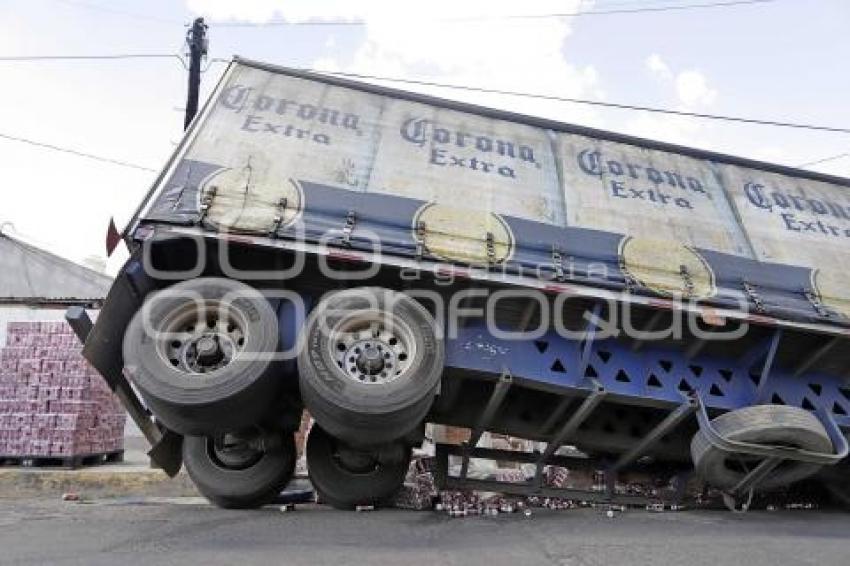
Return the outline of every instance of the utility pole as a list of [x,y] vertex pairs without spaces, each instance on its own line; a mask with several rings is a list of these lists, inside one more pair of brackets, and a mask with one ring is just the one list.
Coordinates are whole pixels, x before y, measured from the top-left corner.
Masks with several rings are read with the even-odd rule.
[[184,126],[184,130],[187,128],[197,113],[199,100],[199,92],[201,76],[201,60],[207,55],[208,49],[208,40],[206,34],[207,26],[204,22],[204,19],[199,17],[195,19],[192,26],[187,33],[186,41],[189,48],[189,55],[190,59],[189,66],[188,93],[185,111]]

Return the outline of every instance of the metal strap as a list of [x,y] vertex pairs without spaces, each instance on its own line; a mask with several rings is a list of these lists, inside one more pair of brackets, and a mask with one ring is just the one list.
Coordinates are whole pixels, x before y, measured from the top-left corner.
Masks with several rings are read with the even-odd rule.
[[209,187],[202,199],[200,207],[200,213],[197,222],[199,224],[203,223],[204,220],[208,214],[210,208],[217,193],[217,186],[213,186],[215,185]]
[[783,446],[769,446],[728,439],[716,431],[711,422],[703,402],[697,394],[697,417],[701,432],[710,444],[721,451],[729,453],[737,453],[762,457],[768,459],[776,458],[822,465],[829,465],[834,464],[845,458],[849,452],[847,439],[841,431],[829,412],[821,406],[817,406],[816,413],[827,431],[835,449],[835,453],[816,452]]
[[424,255],[425,249],[425,241],[427,226],[425,222],[421,220],[417,220],[415,228],[416,244],[416,261],[421,260]]
[[565,273],[563,265],[563,257],[560,251],[557,246],[553,244],[552,247],[552,262],[555,274],[555,277],[557,281],[561,282],[565,280]]
[[619,267],[624,279],[625,290],[627,293],[631,293],[640,287],[639,281],[632,276],[627,268],[624,257],[620,257],[618,260]]
[[492,264],[496,263],[496,259],[495,238],[492,232],[488,231],[485,236],[486,252],[488,263]]
[[680,274],[683,280],[684,284],[685,296],[689,297],[693,297],[695,288],[694,284],[693,279],[686,265],[682,264],[680,266]]
[[351,236],[356,224],[356,214],[352,209],[347,213],[345,224],[342,231],[343,233],[343,244],[349,246],[351,241]]
[[278,209],[278,214],[274,217],[272,225],[268,233],[269,237],[273,238],[276,237],[277,233],[281,226],[283,222],[287,205],[287,200],[285,197],[280,199],[277,207]]
[[817,294],[806,288],[802,289],[803,294],[818,315],[826,318],[831,316],[830,312],[823,304]]
[[752,284],[745,280],[742,283],[745,292],[750,301],[754,304],[757,312],[762,313],[766,312],[766,309],[762,300],[756,289]]

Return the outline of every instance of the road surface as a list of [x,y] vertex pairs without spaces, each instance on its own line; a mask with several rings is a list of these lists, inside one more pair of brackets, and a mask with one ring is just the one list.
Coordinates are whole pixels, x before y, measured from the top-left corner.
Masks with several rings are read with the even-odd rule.
[[540,565],[715,565],[774,566],[783,564],[850,565],[850,514],[816,511],[754,512],[744,515],[713,511],[652,513],[634,509],[610,518],[601,510],[536,511],[530,519],[518,514],[495,517],[451,518],[439,513],[390,510],[357,513],[335,511],[321,506],[305,505],[284,514],[277,506],[249,512],[220,510],[194,499],[103,500],[90,503],[74,503],[51,500],[0,501],[0,564],[146,564],[229,565],[268,564],[407,566],[422,564],[535,566]]

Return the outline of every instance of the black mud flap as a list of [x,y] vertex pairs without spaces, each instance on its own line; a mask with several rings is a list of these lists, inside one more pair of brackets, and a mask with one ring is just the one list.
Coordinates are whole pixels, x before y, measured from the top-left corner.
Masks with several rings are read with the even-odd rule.
[[83,345],[83,356],[104,379],[153,448],[147,453],[152,461],[171,477],[178,473],[182,464],[182,437],[156,423],[123,373],[122,338],[132,317],[141,305],[148,292],[153,289],[153,284],[144,273],[140,262],[132,257],[120,272],[109,292],[95,325],[82,307],[70,307],[66,313],[66,319]]
[[147,453],[152,461],[159,467],[170,477],[176,476],[179,472],[182,466],[182,452],[183,436],[176,433],[168,429],[164,429],[161,439]]

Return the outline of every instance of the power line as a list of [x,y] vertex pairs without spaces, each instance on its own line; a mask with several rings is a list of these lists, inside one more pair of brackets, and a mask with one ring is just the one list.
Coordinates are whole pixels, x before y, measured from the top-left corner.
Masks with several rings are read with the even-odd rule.
[[[639,111],[702,119],[791,128],[840,133],[850,133],[850,129],[818,125],[794,123],[683,111],[671,109],[591,100],[535,93],[451,84],[428,81],[336,71],[303,68],[298,70],[360,79],[375,80],[440,88],[538,99],[602,107],[615,109]],[[109,54],[107,55],[52,55],[30,56],[1,56],[0,62],[31,61],[147,59],[154,58],[175,58],[186,68],[186,64],[183,58],[176,54]],[[229,59],[211,58],[207,67],[215,63],[228,63]],[[827,161],[845,156],[845,154],[828,159]],[[820,162],[807,164],[809,166]]]
[[[696,9],[719,8],[771,3],[777,0],[735,0],[723,2],[709,2],[703,3],[665,6],[579,11],[568,13],[527,14],[439,19],[435,21],[445,23],[464,23],[480,21],[517,20],[528,20],[573,17],[651,13]],[[368,22],[364,20],[330,20],[283,21],[277,20],[265,22],[208,22],[217,28],[226,27],[257,27],[280,26],[365,26]]]
[[175,58],[183,62],[183,58],[179,55],[174,53],[167,54],[163,53],[143,53],[139,54],[112,54],[90,55],[32,55],[10,56],[0,56],[0,61],[6,61],[10,62],[19,61],[43,61],[84,60],[109,60],[132,59],[154,59]]
[[322,74],[362,79],[375,80],[476,92],[563,102],[604,107],[608,108],[649,112],[695,118],[770,126],[811,130],[850,134],[850,128],[845,128],[757,119],[692,112],[661,108],[574,98],[507,90],[432,82],[428,81],[342,72],[311,69],[299,69]]
[[850,152],[846,152],[844,153],[825,158],[801,164],[796,166],[798,168],[802,168],[820,164],[840,159],[846,157],[850,157]]
[[152,168],[128,162],[92,154],[65,147],[58,146],[16,136],[0,133],[0,138],[27,144],[33,146],[52,150],[90,159],[125,167],[150,172],[157,172],[157,170]]

